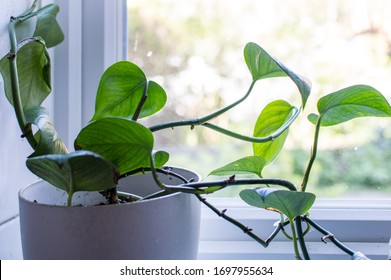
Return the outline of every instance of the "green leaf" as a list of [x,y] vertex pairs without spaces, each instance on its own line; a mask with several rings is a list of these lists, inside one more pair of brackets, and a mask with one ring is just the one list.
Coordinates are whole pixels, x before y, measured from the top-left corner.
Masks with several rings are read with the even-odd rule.
[[42,107],[30,107],[25,110],[25,115],[27,124],[34,124],[39,128],[39,132],[36,136],[38,144],[38,146],[34,152],[30,157],[34,157],[43,155],[48,154],[64,154],[68,153],[67,149],[65,145],[55,130],[51,120],[48,113],[46,109]]
[[[259,116],[255,125],[254,130],[254,137],[265,137],[269,135],[279,129],[292,115],[292,111],[293,107],[287,102],[282,100],[278,100],[270,103],[265,107]],[[288,130],[287,130],[278,137],[272,141],[261,143],[253,143],[253,147],[254,155],[261,157],[265,159],[265,165],[270,164],[277,156],[280,152],[283,147],[288,134]]]
[[69,194],[79,191],[103,191],[115,187],[118,180],[118,173],[115,166],[109,161],[94,153],[86,151],[78,151],[68,154],[51,154],[27,159],[26,164],[29,170],[41,178],[58,188],[65,191]]
[[355,118],[368,116],[379,117],[391,117],[391,108],[388,102],[382,94],[371,86],[365,85],[353,85],[355,86],[348,87],[320,98],[317,105],[319,114],[319,117],[315,114],[309,114],[308,119],[315,124],[320,116],[321,119],[320,126],[330,126],[339,124]]
[[[20,85],[20,89],[22,104],[24,108],[41,105],[51,91],[50,76],[50,59],[46,49],[45,45],[42,41],[35,39],[28,39],[23,41],[21,46],[17,53],[17,57],[18,77]],[[10,65],[7,57],[5,55],[0,62],[0,71],[3,77],[5,90],[8,101],[13,105],[12,91],[10,75]]]
[[99,154],[114,163],[119,169],[121,175],[133,170],[144,167],[150,167],[150,159],[152,152],[154,141],[153,136],[149,129],[136,122],[130,120],[118,118],[104,118],[91,123],[82,129],[75,141],[75,150],[88,150]]
[[295,73],[277,60],[271,56],[262,48],[258,45],[250,42],[245,46],[244,53],[244,57],[251,74],[254,81],[267,78],[278,77],[283,77],[287,76],[295,83],[298,88],[301,95],[302,103],[303,108],[304,108],[311,91],[311,83],[305,78]]
[[247,189],[240,192],[240,198],[250,205],[255,207],[262,208],[280,213],[286,215],[291,221],[296,217],[307,213],[312,206],[314,202],[316,197],[314,194],[306,192],[300,192],[283,190],[272,188],[257,188],[255,189]]
[[155,163],[155,167],[157,168],[161,168],[162,167],[168,162],[169,158],[169,154],[167,152],[163,151],[154,151],[153,154],[154,159]]
[[317,123],[319,116],[318,114],[312,113],[308,115],[307,118],[309,121],[315,125]]
[[250,156],[238,160],[228,164],[220,168],[214,170],[208,175],[224,176],[238,174],[254,174],[260,177],[262,177],[261,173],[262,173],[263,168],[265,165],[265,161],[262,157],[256,156]]
[[60,10],[58,5],[54,4],[50,4],[42,8],[37,11],[37,20],[36,29],[33,36],[38,36],[42,38],[45,42],[48,49],[59,44],[64,40],[64,35],[61,28],[56,19],[56,16]]
[[122,61],[114,64],[105,71],[100,81],[96,98],[95,111],[92,121],[111,116],[121,117],[131,119],[138,108],[138,105],[144,94],[146,94],[147,98],[140,113],[140,118],[149,116],[157,112],[165,105],[167,98],[166,94],[162,87],[153,81],[148,81],[142,70],[136,65],[127,61]]

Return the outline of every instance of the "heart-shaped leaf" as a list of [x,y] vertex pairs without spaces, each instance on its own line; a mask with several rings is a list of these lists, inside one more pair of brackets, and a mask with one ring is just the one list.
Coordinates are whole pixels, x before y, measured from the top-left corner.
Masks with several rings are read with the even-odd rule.
[[287,76],[295,83],[298,88],[301,95],[302,103],[303,108],[304,108],[310,93],[311,89],[311,83],[305,78],[295,73],[280,62],[271,56],[263,49],[258,45],[254,43],[250,42],[245,46],[244,53],[244,57],[247,65],[251,73],[253,80],[258,80],[267,78],[278,77],[282,77]]
[[33,157],[48,154],[64,154],[69,153],[65,145],[55,130],[51,120],[48,113],[46,109],[42,107],[34,106],[36,107],[30,107],[25,110],[26,123],[36,125],[39,129],[39,133],[35,137],[38,143],[38,146],[34,152],[28,157]]
[[153,81],[148,81],[142,70],[136,65],[127,61],[120,61],[109,67],[104,73],[100,81],[96,98],[95,111],[92,121],[111,116],[121,117],[131,119],[135,113],[143,96],[147,96],[139,116],[141,118],[149,116],[157,112],[165,105],[167,98],[166,94],[162,87]]
[[33,36],[38,36],[42,38],[45,42],[48,49],[59,44],[64,40],[64,35],[61,28],[56,19],[56,16],[60,10],[58,5],[54,4],[49,4],[42,8],[37,11],[37,20],[36,29]]
[[153,158],[155,163],[155,167],[157,168],[161,168],[162,167],[168,162],[169,158],[169,153],[168,153],[164,151],[154,151],[153,154]]
[[[282,100],[278,100],[270,103],[265,107],[259,116],[255,125],[254,130],[254,137],[265,137],[271,134],[280,128],[292,115],[292,111],[293,107],[287,102]],[[272,141],[261,143],[253,143],[253,147],[254,155],[264,158],[266,165],[270,164],[277,156],[280,152],[283,147],[288,134],[288,129],[278,137]]]
[[307,213],[312,206],[316,197],[313,193],[282,190],[273,188],[257,188],[255,189],[247,189],[240,192],[240,198],[250,205],[256,207],[278,212],[287,216],[291,221],[296,217]]
[[[20,88],[21,99],[23,108],[34,106],[40,106],[51,91],[50,76],[50,59],[43,41],[36,39],[27,39],[21,43],[21,46],[17,53],[17,58],[18,76]],[[5,90],[8,101],[13,105],[12,90],[10,76],[10,65],[7,57],[3,57],[0,62],[0,71],[3,77]]]
[[317,104],[319,115],[311,114],[307,117],[315,125],[319,117],[321,118],[320,126],[330,126],[339,124],[355,118],[368,116],[379,117],[391,117],[391,108],[388,102],[382,94],[371,86],[365,85],[353,85],[355,86],[348,87],[320,98]]
[[88,151],[77,151],[69,154],[51,154],[27,159],[26,164],[30,171],[59,189],[66,191],[70,195],[78,191],[103,191],[115,187],[118,180],[118,173],[115,166],[111,162],[96,154]]
[[149,129],[136,122],[130,120],[118,118],[104,118],[91,123],[81,130],[75,141],[75,150],[88,150],[99,154],[114,163],[119,169],[121,175],[130,171],[142,168],[150,167],[150,160],[153,148],[154,142],[153,136]]
[[241,174],[254,174],[260,177],[262,177],[261,175],[263,168],[265,165],[265,161],[262,157],[256,156],[250,156],[238,160],[228,164],[220,168],[213,170],[209,175],[223,176]]

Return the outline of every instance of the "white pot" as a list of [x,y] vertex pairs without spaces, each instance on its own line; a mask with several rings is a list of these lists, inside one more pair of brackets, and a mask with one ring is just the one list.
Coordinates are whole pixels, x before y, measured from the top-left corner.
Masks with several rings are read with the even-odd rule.
[[[66,193],[53,187],[44,181],[39,181],[21,190],[19,194],[19,200],[22,246],[24,259],[193,259],[197,258],[198,250],[200,215],[200,204],[195,195],[178,193],[159,198],[136,202],[116,205],[98,205],[102,197],[99,193],[85,192],[75,193],[72,204],[84,206],[66,207]],[[140,195],[151,194],[158,189],[150,174],[145,175],[131,176],[120,180],[119,189]],[[189,179],[199,180],[199,175],[186,170],[174,168],[174,171]],[[160,175],[162,181],[168,184],[179,184],[178,179],[167,177]]]

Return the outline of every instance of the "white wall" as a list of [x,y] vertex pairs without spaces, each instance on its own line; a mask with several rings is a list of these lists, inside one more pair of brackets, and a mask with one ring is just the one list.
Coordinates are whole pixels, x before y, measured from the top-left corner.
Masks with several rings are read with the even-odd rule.
[[[32,151],[26,141],[20,138],[21,134],[18,125],[14,116],[13,109],[5,98],[2,78],[0,78],[0,259],[21,259],[20,238],[19,230],[17,194],[20,188],[35,180],[35,177],[29,172],[25,166],[25,159]],[[7,26],[11,15],[19,15],[31,6],[32,0],[1,0],[0,5],[0,56],[2,57],[8,53],[9,49],[9,44]]]

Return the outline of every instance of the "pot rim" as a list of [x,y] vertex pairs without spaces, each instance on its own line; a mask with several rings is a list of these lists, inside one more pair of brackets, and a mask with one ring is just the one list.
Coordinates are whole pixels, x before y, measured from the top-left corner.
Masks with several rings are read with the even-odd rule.
[[[128,202],[117,204],[107,204],[85,205],[79,205],[81,204],[69,206],[65,205],[57,205],[35,201],[27,199],[24,193],[28,189],[38,184],[42,183],[46,183],[58,191],[66,193],[65,191],[50,185],[51,184],[42,179],[40,179],[26,186],[25,186],[19,190],[18,195],[20,201],[21,199],[25,203],[31,204],[38,205],[42,207],[61,208],[80,208],[103,207],[120,207],[126,205],[135,205],[144,203],[153,202],[158,200],[165,199],[175,196],[181,195],[186,193],[176,192],[168,194],[158,197],[145,200],[141,200],[133,202]],[[185,168],[173,166],[169,166],[169,168],[178,169],[190,172],[194,174],[194,177],[198,178],[198,181],[201,181],[201,177],[198,173],[192,170]],[[80,191],[73,194],[76,195],[82,193],[97,193],[94,191]],[[136,176],[141,176],[145,174],[143,174],[133,175]]]

